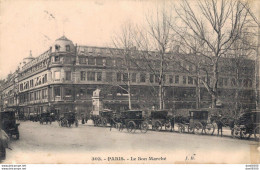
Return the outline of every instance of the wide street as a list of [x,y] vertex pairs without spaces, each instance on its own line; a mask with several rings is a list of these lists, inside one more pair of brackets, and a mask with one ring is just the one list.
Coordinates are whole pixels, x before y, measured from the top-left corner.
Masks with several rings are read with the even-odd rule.
[[[125,129],[122,133],[115,129],[110,130],[110,128],[94,127],[91,121],[84,125],[80,124],[78,128],[74,126],[70,128],[60,127],[56,121],[49,125],[40,125],[39,122],[27,122],[20,122],[20,139],[11,141],[10,146],[13,150],[7,150],[7,158],[3,163],[16,163],[20,164],[25,163],[255,163],[259,162],[259,153],[258,143],[252,140],[244,140],[234,139],[228,136],[224,137],[188,134],[182,134],[175,132],[161,132],[149,131],[143,135],[138,129],[135,133],[128,133]],[[123,157],[118,160],[114,157]]]

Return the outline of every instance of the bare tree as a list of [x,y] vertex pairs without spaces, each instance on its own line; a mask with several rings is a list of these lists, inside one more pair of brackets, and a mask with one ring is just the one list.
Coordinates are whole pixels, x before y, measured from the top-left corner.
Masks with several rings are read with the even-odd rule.
[[[239,37],[243,28],[248,24],[248,11],[245,6],[241,4],[240,0],[236,0],[232,1],[228,0],[210,0],[192,1],[192,3],[197,3],[198,9],[195,8],[196,5],[191,6],[189,1],[185,0],[180,4],[180,8],[176,8],[175,12],[176,12],[185,29],[182,28],[173,24],[172,28],[176,34],[178,34],[181,40],[180,41],[188,47],[195,53],[197,57],[202,57],[206,67],[201,67],[200,69],[207,73],[206,74],[211,76],[211,82],[201,80],[203,84],[210,94],[212,99],[212,108],[216,107],[216,102],[218,98],[219,65],[220,58],[226,54],[230,48]],[[200,48],[195,48],[194,44],[190,43],[195,41],[200,42]],[[189,41],[192,39],[193,41]]]
[[[253,67],[248,70],[249,65],[248,60],[249,58],[253,58],[253,56],[255,56],[257,46],[256,45],[255,37],[254,33],[249,31],[253,29],[249,28],[245,28],[241,34],[240,33],[239,37],[231,47],[228,54],[228,56],[229,54],[231,59],[226,61],[230,61],[230,65],[234,68],[235,76],[231,81],[232,85],[235,86],[235,111],[238,112],[239,108],[239,93],[244,87],[252,87],[253,85],[254,77],[253,72],[257,70],[252,69],[254,68]],[[246,77],[242,82],[241,78],[245,75],[249,76],[248,75],[247,72],[251,72],[251,79],[250,77]]]
[[[118,69],[118,73],[123,75],[123,83],[128,87],[126,88],[125,88],[121,85],[117,84],[118,87],[122,89],[128,93],[128,105],[129,109],[132,109],[131,94],[131,64],[133,61],[133,55],[136,50],[134,43],[135,42],[133,38],[135,33],[135,31],[131,23],[125,23],[121,28],[120,33],[118,33],[112,37],[112,41],[113,45],[116,49],[117,50],[111,50],[112,55],[118,55],[118,54],[123,57],[123,60],[122,67]],[[117,51],[117,54],[115,54],[115,51]],[[123,71],[126,70],[126,72]]]
[[[166,10],[164,5],[162,8],[158,8],[155,14],[146,16],[147,26],[147,28],[144,33],[140,35],[141,39],[138,43],[143,52],[143,59],[147,60],[147,65],[150,73],[153,74],[158,81],[158,86],[159,108],[162,109],[164,108],[164,91],[165,77],[165,73],[167,65],[167,59],[170,56],[166,53],[169,53],[171,45],[170,43],[171,37],[171,31],[169,23],[172,19],[172,18]],[[159,62],[159,65],[156,65],[156,62]],[[150,60],[153,59],[154,61]]]

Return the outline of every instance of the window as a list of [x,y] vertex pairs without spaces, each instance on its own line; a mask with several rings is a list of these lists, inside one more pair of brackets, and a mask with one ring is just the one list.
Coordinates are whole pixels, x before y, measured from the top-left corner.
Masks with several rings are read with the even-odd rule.
[[183,76],[183,84],[186,84],[186,76]]
[[123,62],[123,60],[119,58],[116,60],[116,66],[121,67]]
[[173,76],[171,75],[169,75],[169,83],[172,84],[173,82]]
[[89,72],[91,71],[87,72],[87,80],[90,81],[95,81],[95,72]]
[[34,99],[34,93],[32,91],[30,94],[30,101],[33,101]]
[[54,87],[54,95],[55,97],[60,96],[61,96],[61,94],[60,87]]
[[117,73],[117,82],[121,82],[122,78],[121,77],[121,73]]
[[146,74],[144,73],[140,73],[140,82],[146,82]]
[[45,82],[45,78],[46,77],[42,76],[42,84],[46,83]]
[[106,81],[108,82],[112,82],[112,77],[113,73],[111,72],[106,72]]
[[106,59],[106,66],[113,66],[113,60],[111,59]]
[[191,65],[189,65],[189,71],[192,72],[196,70],[194,69],[193,71],[193,66]]
[[70,45],[66,45],[66,51],[69,52],[70,50]]
[[136,73],[132,73],[132,82],[136,82]]
[[34,79],[30,80],[30,87],[33,87],[34,85],[33,80]]
[[178,84],[179,84],[179,76],[177,74],[175,77],[175,83]]
[[154,83],[154,74],[150,74],[150,83]]
[[236,86],[236,82],[235,78],[232,78],[231,81],[231,86]]
[[71,58],[67,56],[68,57],[64,57],[64,64],[70,64],[71,62]]
[[65,80],[70,81],[71,79],[71,71],[65,71]]
[[102,81],[102,72],[97,72],[97,81]]
[[96,58],[96,65],[103,66],[103,59],[101,58]]
[[79,94],[80,92],[79,96],[80,94],[80,99],[85,99],[86,98],[87,90],[84,88],[80,89],[80,90]]
[[55,47],[55,51],[59,51],[60,49],[60,45],[57,45],[56,43]]
[[55,56],[54,59],[55,62],[59,62],[60,61],[60,57],[59,56]]
[[242,85],[242,79],[239,79],[238,82],[239,87],[243,86]]
[[95,65],[95,59],[93,57],[89,57],[88,60],[88,65]]
[[248,87],[252,87],[252,80],[250,79],[248,79]]
[[42,92],[42,98],[45,99],[46,99],[48,95],[47,94],[48,90],[47,92],[47,89],[43,89]]
[[42,99],[42,94],[40,89],[38,92],[39,99]]
[[86,72],[85,71],[81,71],[81,81],[85,81],[86,79]]
[[60,71],[55,71],[54,74],[54,79],[56,80],[60,80]]
[[223,87],[223,78],[219,78],[218,83],[219,86],[222,87]]
[[160,75],[158,74],[156,74],[155,77],[155,82],[158,83],[159,83],[159,79]]
[[247,79],[244,79],[243,81],[243,85],[244,87],[248,87],[248,83]]
[[67,97],[71,97],[72,95],[72,90],[69,88],[65,88],[65,96]]
[[224,86],[228,86],[228,78],[224,78]]
[[87,62],[86,63],[87,58],[85,57],[80,57],[79,59],[79,63],[82,64],[86,64]]
[[[45,81],[46,83],[47,81],[47,74],[44,75]],[[33,80],[32,81],[33,83]]]
[[193,78],[189,76],[188,77],[188,84],[193,84]]
[[123,73],[123,81],[126,82],[128,81],[128,74],[127,73]]
[[167,81],[166,80],[166,75],[163,75],[162,78],[163,82]]
[[23,84],[20,84],[20,91],[23,91]]

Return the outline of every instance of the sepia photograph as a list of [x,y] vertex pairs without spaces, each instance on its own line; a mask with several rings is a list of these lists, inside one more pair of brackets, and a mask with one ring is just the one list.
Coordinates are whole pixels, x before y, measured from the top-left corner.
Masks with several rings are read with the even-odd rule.
[[245,170],[258,170],[260,161],[260,86],[259,82],[260,68],[260,21],[259,0],[85,0],[0,0],[0,163],[2,169],[16,168],[20,170],[26,170],[26,165],[33,164],[246,164]]

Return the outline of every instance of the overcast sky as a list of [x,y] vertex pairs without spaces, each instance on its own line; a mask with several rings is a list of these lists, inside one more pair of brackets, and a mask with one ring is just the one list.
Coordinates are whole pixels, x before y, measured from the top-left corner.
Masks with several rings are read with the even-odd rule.
[[32,50],[33,57],[36,57],[45,51],[54,43],[55,39],[61,37],[64,33],[67,38],[80,45],[105,46],[109,44],[111,39],[111,36],[119,30],[121,25],[128,21],[138,24],[141,24],[145,22],[145,14],[147,14],[148,10],[154,9],[161,1],[149,0],[144,1],[136,0],[129,1],[95,0],[78,1],[74,0],[53,1],[47,0],[42,1],[38,0],[1,0],[0,7],[0,78],[5,78],[7,74],[14,71],[22,60],[29,55],[29,51]]

